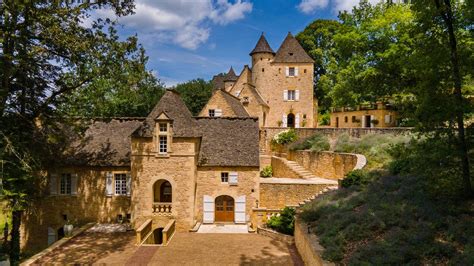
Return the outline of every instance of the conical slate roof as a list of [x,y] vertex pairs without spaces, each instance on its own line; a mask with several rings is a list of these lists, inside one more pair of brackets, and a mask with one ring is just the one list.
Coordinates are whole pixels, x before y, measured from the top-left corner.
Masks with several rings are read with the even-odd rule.
[[264,34],[262,33],[255,47],[250,53],[250,55],[252,55],[256,53],[270,53],[275,54],[275,53],[272,49],[264,36]]
[[287,36],[281,45],[276,54],[274,58],[273,62],[280,63],[314,63],[314,61],[305,51],[299,43],[289,31]]
[[224,81],[235,81],[239,78],[238,77],[235,73],[233,69],[233,67],[231,67],[229,71],[226,75]]

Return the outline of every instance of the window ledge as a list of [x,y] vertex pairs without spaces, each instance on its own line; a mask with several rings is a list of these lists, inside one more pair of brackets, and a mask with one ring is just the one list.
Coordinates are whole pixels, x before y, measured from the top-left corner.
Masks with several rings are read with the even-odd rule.
[[168,153],[164,154],[160,153],[156,153],[155,156],[155,157],[160,158],[169,158],[170,156],[170,154]]

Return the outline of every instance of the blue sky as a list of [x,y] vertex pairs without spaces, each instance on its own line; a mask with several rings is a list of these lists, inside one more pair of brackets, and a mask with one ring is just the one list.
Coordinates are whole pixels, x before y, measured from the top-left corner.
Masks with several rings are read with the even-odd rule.
[[[304,29],[309,23],[318,18],[329,18],[336,19],[339,10],[349,9],[359,1],[355,0],[135,0],[136,7],[134,15],[119,19],[120,25],[119,34],[124,38],[131,35],[137,34],[140,42],[144,47],[149,57],[148,69],[153,70],[156,76],[168,86],[196,78],[210,79],[215,74],[227,71],[232,65],[238,74],[245,64],[250,64],[249,54],[263,31],[272,48],[276,51],[288,32],[295,34]],[[112,17],[110,11],[100,10],[92,17]]]

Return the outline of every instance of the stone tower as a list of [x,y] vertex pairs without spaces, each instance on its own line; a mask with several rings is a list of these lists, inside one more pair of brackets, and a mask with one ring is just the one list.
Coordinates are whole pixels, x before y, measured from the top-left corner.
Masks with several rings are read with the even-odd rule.
[[265,76],[267,76],[271,71],[271,63],[273,60],[275,53],[272,49],[264,36],[263,32],[254,49],[250,53],[252,61],[252,84],[257,88],[264,88],[263,84],[266,80]]

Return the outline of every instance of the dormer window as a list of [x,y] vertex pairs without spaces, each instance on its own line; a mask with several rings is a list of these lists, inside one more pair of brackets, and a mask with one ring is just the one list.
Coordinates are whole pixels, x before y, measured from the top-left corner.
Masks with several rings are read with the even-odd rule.
[[209,109],[208,111],[209,117],[215,117],[215,109]]
[[290,52],[289,55],[292,56],[293,56],[293,53]]
[[159,127],[160,133],[166,132],[165,133],[169,130],[168,129],[167,123],[159,123]]

